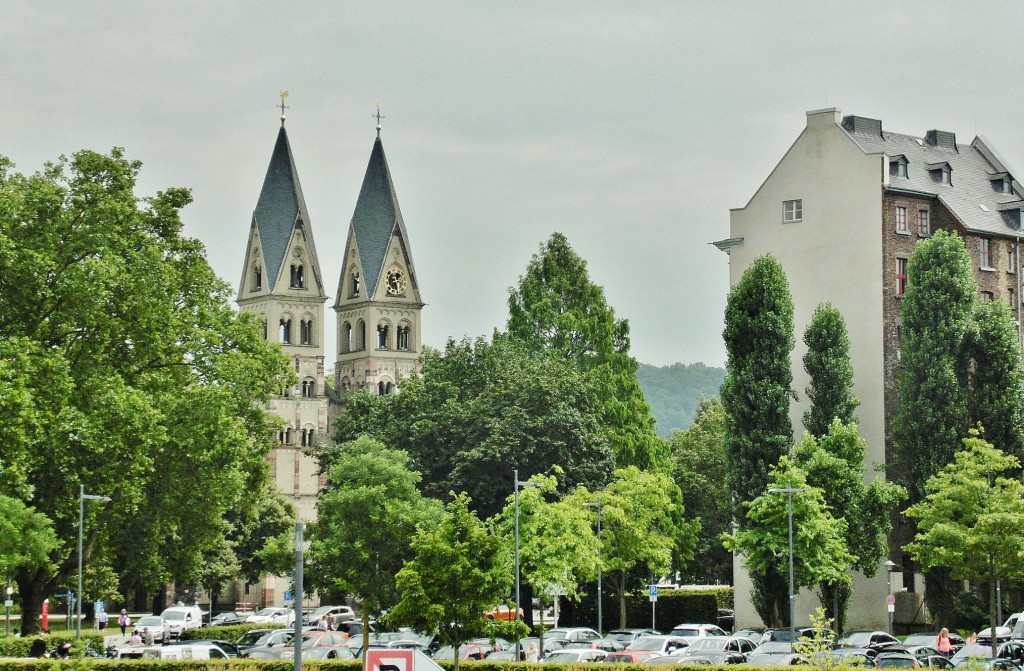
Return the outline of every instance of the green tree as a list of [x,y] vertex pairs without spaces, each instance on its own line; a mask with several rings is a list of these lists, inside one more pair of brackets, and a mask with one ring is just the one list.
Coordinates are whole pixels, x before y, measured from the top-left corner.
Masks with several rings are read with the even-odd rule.
[[[794,344],[793,305],[785,274],[777,260],[769,255],[757,258],[728,295],[723,336],[727,353],[726,377],[721,390],[721,400],[727,416],[727,433],[728,479],[732,495],[733,511],[742,530],[746,525],[745,504],[762,495],[767,485],[769,471],[787,451],[792,442],[792,428],[789,416],[790,400],[795,397],[789,356]],[[755,562],[751,575],[755,607],[765,624],[778,623],[787,598],[785,578],[777,565],[769,562]]]
[[[955,460],[926,481],[926,498],[904,511],[906,515],[917,522],[919,531],[914,541],[905,547],[912,557],[926,568],[941,567],[948,569],[955,578],[986,581],[989,589],[989,622],[993,632],[996,626],[996,584],[1001,579],[1024,576],[1024,537],[1020,533],[1024,520],[1024,484],[1009,475],[1021,467],[1016,457],[1005,454],[980,437],[977,431],[973,431],[963,442],[964,450],[955,454]],[[992,637],[992,657],[996,654],[997,637]]]
[[[535,475],[529,480],[542,484],[540,488],[525,488],[519,493],[520,564],[522,581],[530,585],[542,605],[561,595],[572,600],[579,600],[581,581],[591,581],[596,575],[599,548],[588,510],[581,503],[593,500],[592,495],[580,491],[560,499],[548,502],[547,497],[556,497],[559,487],[556,475],[560,473],[560,469],[554,468],[555,475]],[[497,522],[503,538],[510,567],[514,544],[514,500],[511,494]]]
[[1019,460],[1024,458],[1024,379],[1018,329],[1009,306],[1000,300],[977,304],[974,317],[974,328],[970,331],[969,350],[972,361],[970,388],[970,414],[973,421],[983,426],[985,439]]
[[817,307],[804,333],[804,341],[808,349],[803,359],[804,368],[810,378],[810,385],[805,389],[812,406],[803,414],[804,429],[817,438],[827,434],[834,419],[838,419],[844,424],[856,423],[854,412],[859,402],[852,392],[853,380],[853,370],[849,350],[850,345],[845,322],[840,312],[829,303]]
[[49,164],[32,177],[16,173],[7,159],[0,159],[0,346],[6,397],[0,408],[5,453],[0,474],[0,492],[17,498],[51,520],[58,542],[45,563],[24,565],[14,574],[22,599],[24,634],[35,632],[42,598],[70,585],[77,568],[78,487],[92,494],[112,496],[113,502],[87,504],[83,558],[93,575],[120,574],[123,587],[155,587],[169,580],[188,581],[199,574],[205,552],[220,543],[225,532],[224,515],[269,476],[265,461],[272,425],[259,404],[290,379],[285,357],[263,338],[252,316],[237,315],[229,304],[230,289],[209,269],[201,243],[182,235],[179,212],[192,198],[186,189],[170,189],[142,199],[133,193],[141,165],[114,149],[108,156],[87,150]]
[[682,493],[684,509],[691,518],[700,522],[700,530],[697,536],[694,556],[684,572],[688,582],[696,584],[726,584],[731,580],[733,568],[731,554],[722,547],[720,537],[731,529],[732,517],[729,488],[727,483],[726,434],[726,416],[723,406],[717,397],[702,398],[693,424],[687,430],[675,432],[671,438],[671,460],[672,478]]
[[682,522],[681,494],[668,475],[658,472],[641,470],[635,467],[616,470],[614,480],[603,490],[595,494],[578,490],[566,501],[576,501],[580,507],[589,502],[600,502],[602,515],[601,561],[605,580],[611,584],[619,602],[619,627],[626,627],[626,603],[630,589],[629,578],[636,569],[643,569],[644,577],[654,574],[661,575],[670,571],[674,555],[678,554],[688,559],[692,556],[699,522]]
[[[492,341],[449,341],[444,352],[428,351],[423,354],[421,377],[403,381],[401,394],[382,396],[355,394],[347,399],[346,413],[336,422],[336,444],[366,434],[411,455],[415,468],[423,473],[422,489],[427,496],[441,499],[450,491],[469,493],[482,519],[499,512],[512,485],[512,469],[518,466],[521,476],[546,472],[557,464],[564,469],[563,492],[581,484],[593,489],[606,485],[613,471],[613,457],[601,426],[598,388],[591,374],[579,371],[554,351],[531,352],[523,343],[497,333]],[[337,452],[326,452],[321,460],[327,465]]]
[[24,566],[43,566],[47,564],[53,551],[59,544],[52,527],[51,521],[44,515],[39,513],[16,498],[0,495],[0,570],[5,576]]
[[[770,471],[768,487],[762,495],[747,503],[747,525],[734,535],[724,534],[723,541],[729,550],[743,553],[745,566],[752,575],[764,575],[769,567],[788,567],[780,572],[784,590],[788,592],[789,526],[789,497],[792,496],[792,516],[794,573],[794,589],[822,584],[850,583],[849,569],[856,560],[846,545],[847,519],[834,517],[829,510],[821,490],[808,484],[805,474],[786,456]],[[784,601],[772,603],[771,626],[785,626],[789,624],[789,611]],[[767,489],[802,489],[806,491],[791,494],[767,491]]]
[[368,646],[369,618],[397,602],[395,576],[405,563],[414,557],[410,543],[420,525],[429,528],[436,526],[441,512],[438,501],[423,498],[417,487],[421,476],[409,468],[410,457],[402,451],[390,449],[371,439],[363,438],[336,447],[338,455],[330,474],[328,485],[318,501],[318,519],[308,527],[309,548],[307,561],[309,588],[325,590],[336,587],[363,600],[364,652]]
[[656,434],[654,418],[637,379],[638,362],[629,355],[629,325],[625,319],[616,319],[613,309],[607,304],[602,287],[591,282],[585,261],[574,252],[564,235],[556,231],[532,258],[517,287],[510,289],[508,334],[526,343],[531,350],[553,349],[586,371],[591,371],[601,383],[601,420],[608,433],[617,466],[635,465],[643,468],[658,467],[668,447]]
[[[847,523],[844,541],[855,559],[853,567],[867,577],[874,577],[880,562],[888,553],[888,535],[892,528],[892,516],[907,495],[903,486],[876,478],[869,485],[865,485],[865,469],[866,443],[854,423],[845,424],[836,417],[826,434],[817,439],[808,432],[795,447],[793,459],[796,465],[804,471],[808,485],[819,489],[829,510],[844,517]],[[832,611],[832,618],[842,631],[846,608],[852,591],[849,580],[836,583],[822,583],[819,587],[822,605]]]
[[[485,612],[499,602],[511,586],[511,575],[502,559],[502,540],[488,530],[471,510],[468,495],[451,493],[453,497],[437,527],[421,527],[412,541],[414,556],[397,574],[396,581],[399,597],[387,618],[390,623],[412,627],[415,631],[436,632],[440,641],[458,650],[463,643],[485,631]],[[459,655],[455,654],[455,668],[459,669]]]
[[902,304],[902,364],[898,379],[898,397],[900,401],[893,424],[893,455],[895,479],[907,488],[911,504],[920,501],[924,494],[924,482],[952,460],[969,426],[967,387],[964,345],[971,323],[977,287],[972,275],[970,257],[961,239],[954,234],[939,230],[934,236],[918,243],[909,261],[908,273],[910,281]]

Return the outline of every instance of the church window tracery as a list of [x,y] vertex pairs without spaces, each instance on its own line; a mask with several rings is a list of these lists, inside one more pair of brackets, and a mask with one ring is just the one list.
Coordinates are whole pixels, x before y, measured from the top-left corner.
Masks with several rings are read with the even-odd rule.
[[304,279],[304,266],[295,264],[290,266],[290,288],[305,288]]
[[281,343],[290,344],[291,342],[291,334],[292,320],[281,318],[280,323],[279,334]]
[[383,323],[378,325],[377,329],[378,343],[378,349],[387,349],[388,347],[389,330],[390,330],[388,325]]

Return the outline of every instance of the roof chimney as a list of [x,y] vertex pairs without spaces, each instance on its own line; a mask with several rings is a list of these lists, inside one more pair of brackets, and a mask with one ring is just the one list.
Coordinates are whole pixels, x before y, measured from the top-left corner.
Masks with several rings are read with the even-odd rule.
[[882,124],[881,120],[864,117],[849,115],[842,119],[842,126],[847,132],[871,135],[882,137]]

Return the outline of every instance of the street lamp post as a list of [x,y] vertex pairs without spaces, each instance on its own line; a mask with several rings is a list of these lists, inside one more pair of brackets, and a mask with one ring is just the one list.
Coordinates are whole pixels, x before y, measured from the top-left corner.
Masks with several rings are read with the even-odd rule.
[[112,499],[107,496],[86,494],[84,490],[84,485],[80,485],[80,510],[78,530],[78,546],[77,550],[78,560],[78,569],[77,584],[78,594],[76,616],[76,638],[81,639],[81,621],[82,615],[81,611],[83,584],[83,540],[84,518],[84,504],[85,500],[108,501]]
[[897,565],[892,561],[887,559],[883,564],[887,574],[887,587],[888,591],[886,604],[887,612],[887,633],[892,635],[893,629],[893,611],[889,603],[889,598],[894,596],[892,586],[892,574]]
[[597,529],[598,551],[597,593],[597,610],[598,632],[603,635],[602,600],[602,558],[601,554],[602,548],[601,542],[602,530],[602,506],[600,496],[595,502],[582,504],[586,507],[597,509]]
[[[525,481],[520,481],[518,477],[518,469],[514,469],[514,515],[515,557],[515,609],[514,619],[518,621],[520,614],[520,569],[519,546],[519,489],[526,487],[541,487],[540,483]],[[516,661],[519,661],[521,648],[521,643],[517,638],[516,647]]]
[[790,481],[790,486],[785,488],[769,488],[768,493],[786,493],[788,497],[787,509],[788,523],[789,576],[789,630],[791,645],[795,644],[795,627],[794,623],[795,613],[794,560],[793,529],[793,518],[792,497],[794,493],[800,493],[810,491],[805,488],[793,488]]

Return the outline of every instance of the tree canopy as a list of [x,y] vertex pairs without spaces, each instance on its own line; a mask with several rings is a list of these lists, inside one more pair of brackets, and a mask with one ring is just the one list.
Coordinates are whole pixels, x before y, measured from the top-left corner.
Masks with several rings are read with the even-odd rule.
[[47,165],[43,171],[30,176],[15,173],[9,160],[0,158],[0,386],[0,436],[6,443],[0,470],[0,492],[22,501],[50,520],[58,541],[45,564],[23,565],[15,574],[23,601],[23,631],[34,631],[42,598],[65,586],[76,569],[75,543],[80,485],[90,494],[111,496],[111,503],[91,502],[86,506],[85,562],[96,575],[111,569],[122,577],[123,587],[154,588],[169,580],[187,581],[198,577],[204,553],[219,544],[227,531],[223,515],[268,477],[265,460],[273,425],[258,404],[290,380],[286,358],[263,339],[254,319],[231,310],[229,288],[210,270],[201,243],[182,235],[179,212],[192,198],[186,189],[172,188],[141,199],[134,192],[141,165],[116,148],[107,155],[85,150]]
[[[512,470],[518,468],[523,477],[561,467],[564,474],[559,486],[565,491],[582,484],[592,489],[603,487],[613,472],[613,457],[600,421],[599,388],[590,374],[579,370],[554,351],[531,351],[520,342],[497,333],[492,341],[449,341],[443,352],[428,350],[423,354],[421,376],[403,382],[399,395],[377,396],[364,393],[348,396],[345,411],[336,424],[336,444],[369,434],[385,444],[408,453],[415,468],[423,473],[422,491],[429,497],[443,499],[449,491],[469,493],[480,517],[489,517],[500,511],[511,488]],[[321,456],[326,465],[338,452],[328,451]]]
[[804,428],[817,438],[827,434],[835,418],[844,424],[856,423],[854,412],[859,402],[852,392],[854,374],[849,352],[849,340],[844,319],[839,311],[827,302],[817,307],[804,333],[804,341],[808,349],[803,359],[804,367],[810,378],[810,384],[806,390],[807,396],[811,403],[803,418]]
[[555,232],[532,258],[517,287],[510,290],[508,332],[511,336],[524,342],[532,350],[553,349],[585,371],[590,371],[601,384],[601,418],[618,466],[635,465],[645,469],[658,466],[667,449],[664,441],[657,437],[653,415],[637,379],[638,363],[629,354],[629,326],[626,320],[616,319],[613,309],[607,304],[603,288],[590,281],[586,263],[571,247],[563,234]]

